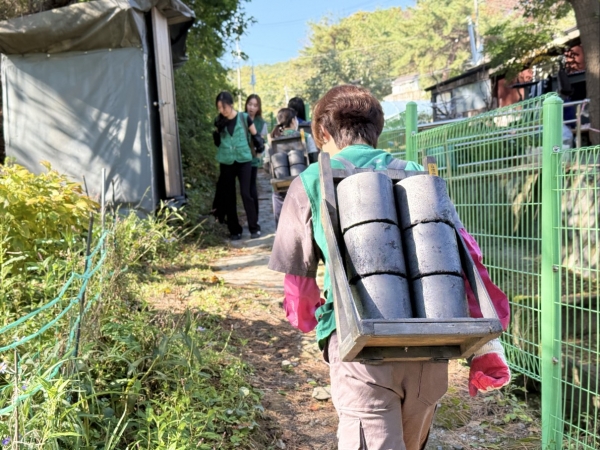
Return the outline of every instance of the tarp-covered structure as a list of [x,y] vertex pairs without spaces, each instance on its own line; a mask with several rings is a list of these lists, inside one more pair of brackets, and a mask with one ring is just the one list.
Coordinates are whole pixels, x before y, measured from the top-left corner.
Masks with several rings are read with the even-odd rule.
[[7,21],[0,22],[0,40],[4,133],[7,157],[14,157],[18,163],[37,173],[43,170],[40,161],[50,161],[52,167],[78,181],[84,177],[91,196],[99,196],[102,185],[102,169],[106,169],[105,195],[107,199],[125,207],[149,212],[155,209],[160,200],[183,201],[184,191],[176,116],[173,77],[173,69],[185,61],[185,44],[187,32],[194,21],[194,13],[179,0],[98,0],[87,3],[81,3]]

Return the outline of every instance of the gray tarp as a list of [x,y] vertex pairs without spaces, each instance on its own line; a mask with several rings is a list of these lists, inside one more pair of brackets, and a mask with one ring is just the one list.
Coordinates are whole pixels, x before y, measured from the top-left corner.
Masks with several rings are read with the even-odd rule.
[[38,162],[48,160],[55,168],[80,182],[84,175],[92,196],[98,196],[101,189],[101,169],[106,168],[109,183],[106,187],[107,200],[151,212],[161,197],[164,181],[160,143],[160,126],[154,105],[156,93],[154,65],[150,66],[152,44],[148,38],[144,13],[156,6],[167,18],[171,31],[171,47],[182,54],[173,56],[176,63],[183,59],[187,30],[193,22],[193,12],[179,0],[100,0],[69,6],[0,23],[0,43],[4,122],[4,135],[6,139],[6,154],[36,173],[43,170]]
[[0,22],[0,52],[7,55],[37,53],[62,53],[72,51],[84,51],[113,48],[140,47],[144,42],[145,27],[143,17],[138,13],[150,11],[154,5],[166,16],[170,24],[188,23],[188,28],[194,18],[194,13],[179,0],[98,0],[87,3],[81,3],[36,14]]
[[115,183],[106,186],[107,201],[112,201],[113,194],[118,205],[135,206],[139,203],[142,210],[152,211],[158,200],[153,162],[151,138],[152,134],[148,103],[147,86],[142,80],[147,78],[147,57],[141,48],[128,48],[109,51],[75,52],[48,56],[44,55],[2,56],[2,75],[5,112],[4,119],[7,154],[35,173],[45,171],[39,161],[48,161],[61,172],[81,183],[83,175],[93,197],[101,191],[101,170],[106,168],[106,179]]

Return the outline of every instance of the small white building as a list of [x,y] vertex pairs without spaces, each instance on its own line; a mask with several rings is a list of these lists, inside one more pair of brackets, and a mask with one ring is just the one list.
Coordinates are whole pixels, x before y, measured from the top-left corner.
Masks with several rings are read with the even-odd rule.
[[420,88],[419,81],[419,74],[411,74],[398,77],[392,83],[392,93],[384,98],[384,101],[392,102],[403,101],[411,101],[428,100],[428,97],[425,91]]

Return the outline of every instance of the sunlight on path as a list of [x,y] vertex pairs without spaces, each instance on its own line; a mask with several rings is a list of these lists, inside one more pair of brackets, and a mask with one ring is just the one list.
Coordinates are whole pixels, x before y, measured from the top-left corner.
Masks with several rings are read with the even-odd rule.
[[[271,198],[271,188],[267,174],[263,170],[259,170],[257,180],[259,196],[259,221],[261,225],[262,237],[255,239],[249,239],[249,234],[246,227],[241,241],[231,242],[232,251],[230,256],[215,261],[211,268],[227,283],[235,287],[258,288],[273,293],[280,290],[283,295],[283,274],[271,271],[267,267],[274,239],[275,227]],[[243,209],[238,204],[240,219],[245,220]]]

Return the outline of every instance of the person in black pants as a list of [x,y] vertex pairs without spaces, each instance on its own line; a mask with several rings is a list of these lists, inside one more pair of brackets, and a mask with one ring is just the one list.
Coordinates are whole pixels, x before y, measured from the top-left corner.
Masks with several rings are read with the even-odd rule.
[[[251,94],[247,99],[245,105],[245,111],[253,122],[257,131],[262,136],[263,140],[267,137],[268,131],[266,122],[262,116],[262,106],[260,97],[256,94]],[[258,217],[259,215],[259,202],[257,184],[257,178],[258,168],[262,166],[262,158],[258,155],[252,159],[252,169],[250,191],[254,199]]]
[[242,229],[238,219],[236,201],[236,177],[239,181],[240,191],[252,239],[261,236],[257,213],[250,190],[252,152],[251,146],[255,148],[257,153],[261,153],[264,149],[264,141],[257,132],[253,122],[246,113],[238,113],[233,107],[233,98],[230,93],[223,91],[216,97],[216,104],[219,111],[219,115],[214,122],[216,129],[213,133],[214,144],[218,147],[217,160],[220,164],[220,173],[214,205],[217,217],[226,215],[231,240],[241,240]]

